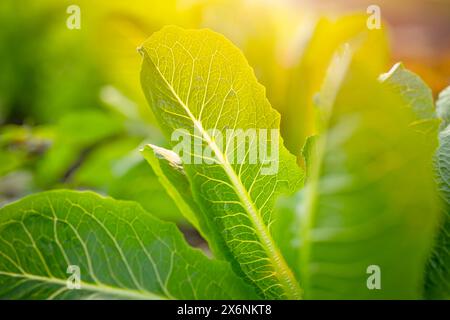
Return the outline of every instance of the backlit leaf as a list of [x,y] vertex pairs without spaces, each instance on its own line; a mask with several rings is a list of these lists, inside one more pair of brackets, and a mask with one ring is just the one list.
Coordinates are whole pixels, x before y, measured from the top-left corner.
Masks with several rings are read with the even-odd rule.
[[[421,297],[425,265],[431,246],[439,211],[432,173],[432,157],[436,143],[410,126],[418,118],[401,96],[376,81],[377,75],[365,68],[362,57],[357,45],[353,44],[336,56],[331,65],[317,101],[320,112],[321,131],[317,138],[315,151],[307,162],[312,164],[303,194],[302,203],[296,209],[300,216],[299,255],[300,284],[304,287],[306,298],[315,299],[416,299]],[[373,286],[374,277],[378,277],[380,286]],[[374,274],[374,270],[380,270],[380,274]]]
[[[265,96],[264,89],[257,81],[241,52],[222,36],[207,30],[188,31],[175,27],[167,27],[156,33],[144,43],[140,50],[144,58],[141,76],[142,87],[149,103],[168,140],[175,131],[182,129],[188,132],[187,137],[200,141],[202,151],[193,150],[193,156],[199,163],[183,161],[183,168],[191,185],[193,196],[204,213],[196,218],[202,219],[211,231],[212,241],[224,249],[225,255],[231,259],[236,270],[257,287],[265,298],[299,298],[301,294],[298,284],[279,251],[270,233],[273,206],[277,193],[295,191],[301,184],[302,174],[295,162],[295,158],[284,148],[281,137],[270,137],[267,142],[278,144],[270,150],[278,152],[279,159],[269,159],[269,155],[259,152],[259,162],[252,165],[248,159],[238,164],[230,154],[236,151],[237,144],[220,143],[216,135],[210,134],[219,131],[225,136],[226,129],[237,130],[262,129],[279,131],[279,114],[272,109]],[[250,149],[257,146],[257,140],[249,138],[245,144]],[[210,149],[207,157],[203,151]],[[273,168],[273,174],[266,174]]]

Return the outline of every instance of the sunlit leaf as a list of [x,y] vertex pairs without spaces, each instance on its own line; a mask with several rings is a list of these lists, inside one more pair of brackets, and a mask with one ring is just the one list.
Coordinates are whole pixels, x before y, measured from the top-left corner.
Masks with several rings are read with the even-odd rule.
[[397,63],[392,67],[390,71],[380,76],[379,79],[384,83],[392,90],[397,93],[402,97],[406,104],[410,106],[420,119],[432,119],[436,117],[436,113],[431,89],[426,85],[420,77],[405,68],[401,63]]
[[[440,222],[439,232],[436,238],[433,252],[429,261],[425,286],[427,297],[435,299],[450,299],[450,203],[450,126],[448,126],[439,133],[439,147],[436,153],[435,159],[436,175],[439,189],[443,202],[443,216]],[[442,119],[444,125],[448,123],[448,117],[450,108],[449,87],[440,94],[437,104],[437,110],[438,114]]]
[[157,177],[141,157],[138,151],[138,147],[141,143],[141,139],[133,138],[128,138],[116,139],[100,146],[87,155],[83,161],[68,180],[66,184],[72,188],[79,188],[103,191],[113,198],[120,200],[128,200],[135,201],[142,205],[145,210],[153,213],[156,217],[166,221],[172,221],[181,224],[187,224],[186,220],[182,217],[174,202],[167,194],[164,189],[158,181]]

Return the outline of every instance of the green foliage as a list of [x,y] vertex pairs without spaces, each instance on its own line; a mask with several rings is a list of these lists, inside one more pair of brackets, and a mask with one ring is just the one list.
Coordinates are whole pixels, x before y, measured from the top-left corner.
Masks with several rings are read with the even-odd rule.
[[[450,299],[450,168],[449,87],[441,93],[435,107],[432,93],[423,80],[399,63],[386,73],[389,58],[385,30],[366,30],[366,16],[360,15],[297,21],[298,15],[280,11],[269,12],[253,4],[237,15],[235,1],[178,9],[176,1],[161,2],[148,20],[144,8],[155,7],[142,0],[135,6],[108,1],[95,8],[87,1],[82,5],[90,11],[79,34],[62,28],[65,7],[49,0],[40,8],[6,2],[0,4],[0,17],[8,23],[0,30],[0,40],[11,44],[0,51],[0,206],[29,194],[36,193],[0,208],[0,299],[392,299]],[[277,134],[268,138],[269,153],[259,153],[257,163],[235,161],[240,146],[223,142],[220,135],[230,130],[271,129]],[[173,22],[194,28],[204,24],[222,32],[246,54],[223,36],[208,30],[188,30],[169,26],[155,33],[138,48],[142,56],[141,91],[138,86],[139,56],[133,50],[151,32]],[[81,291],[66,288],[69,265],[81,267]],[[204,253],[188,244],[175,225],[158,219],[176,222],[191,244],[193,229],[201,235]],[[369,271],[372,265],[380,267],[381,289],[369,289]],[[181,128],[191,150],[187,152],[171,135]],[[41,191],[58,188],[88,189],[123,201],[103,197],[91,192]],[[230,26],[228,15],[249,23],[237,33]],[[243,143],[246,150],[257,149],[258,143],[250,134]],[[102,24],[100,34],[85,30]],[[259,13],[249,20],[246,12]],[[11,20],[11,13],[18,11],[17,19]],[[142,90],[151,108],[146,107]]]
[[[439,232],[436,237],[434,248],[428,264],[427,275],[425,286],[427,297],[437,299],[450,299],[450,200],[450,126],[448,126],[439,133],[439,147],[436,153],[435,162],[437,181],[441,196],[443,200],[443,215],[441,219]],[[449,87],[440,94],[440,98],[437,102],[437,111],[442,120],[443,125],[448,124],[448,116],[450,108],[450,102],[448,98],[450,92]]]
[[428,120],[436,118],[436,111],[434,105],[431,89],[426,86],[422,79],[410,71],[405,69],[401,63],[396,63],[389,72],[381,75],[380,80],[388,86],[393,91],[400,95],[403,101],[412,109],[419,119],[424,120]]
[[38,165],[38,171],[37,180],[39,184],[46,185],[51,185],[57,182],[62,177],[64,177],[80,157],[80,153],[96,144],[117,134],[122,130],[121,123],[115,119],[101,112],[95,111],[86,111],[67,115],[57,124],[56,130],[57,134],[54,138],[52,148],[47,152]]
[[[303,203],[296,208],[299,216],[299,251],[298,268],[301,274],[300,281],[305,289],[306,297],[312,299],[416,299],[421,297],[425,262],[430,250],[438,214],[437,199],[433,185],[431,163],[436,137],[432,137],[429,143],[421,133],[409,127],[416,120],[411,108],[407,108],[401,99],[376,81],[376,75],[360,64],[358,45],[347,48],[337,55],[330,66],[326,79],[317,100],[320,116],[321,131],[312,148],[307,148],[308,178],[303,193]],[[368,290],[366,284],[367,268],[372,265],[380,266],[383,280],[381,290]]]
[[49,123],[54,123],[63,117],[66,113],[95,108],[99,106],[99,100],[95,89],[100,88],[103,80],[99,69],[86,47],[82,43],[87,38],[84,32],[74,33],[65,27],[65,12],[67,4],[50,0],[44,0],[38,3],[31,0],[21,1],[3,1],[0,5],[0,41],[2,45],[0,52],[0,106],[0,124],[9,121],[20,121],[24,119],[40,124]]

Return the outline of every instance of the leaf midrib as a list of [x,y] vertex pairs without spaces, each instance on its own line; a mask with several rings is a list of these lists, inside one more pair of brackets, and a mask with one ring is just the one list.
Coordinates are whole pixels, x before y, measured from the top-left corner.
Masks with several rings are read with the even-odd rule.
[[[128,298],[132,299],[149,300],[167,300],[167,298],[157,294],[147,291],[141,291],[123,288],[109,286],[102,284],[91,283],[80,281],[81,288],[80,290],[86,290],[101,293],[107,294],[113,296],[119,296]],[[41,276],[25,273],[14,273],[10,272],[0,271],[0,275],[11,277],[20,278],[24,278],[31,281],[36,281],[46,283],[59,285],[63,287],[67,286],[67,280],[51,277],[47,277]],[[77,290],[79,289],[68,289],[71,290]]]
[[153,64],[159,75],[193,123],[202,135],[210,147],[218,158],[220,164],[224,169],[231,181],[234,189],[239,198],[244,204],[246,210],[250,217],[250,219],[257,231],[257,236],[263,244],[264,249],[269,257],[276,272],[279,276],[277,277],[282,284],[288,297],[292,299],[301,299],[302,292],[295,277],[277,248],[267,228],[262,220],[259,216],[257,209],[239,177],[235,173],[227,158],[223,155],[221,151],[203,127],[200,121],[193,115],[188,106],[184,103],[170,83],[169,83],[160,70],[153,62],[146,51],[142,47],[137,50],[147,56],[149,62]]

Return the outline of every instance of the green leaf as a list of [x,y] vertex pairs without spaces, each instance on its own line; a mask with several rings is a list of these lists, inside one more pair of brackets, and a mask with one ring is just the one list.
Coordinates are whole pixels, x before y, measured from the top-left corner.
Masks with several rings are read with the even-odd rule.
[[[132,151],[137,149],[142,139],[127,137],[116,139],[103,143],[84,156],[83,161],[67,180],[70,184],[71,188],[96,188],[102,190],[108,190],[108,186],[112,184],[131,167],[136,163],[128,164],[127,161]],[[135,162],[139,160],[137,158]]]
[[38,156],[46,150],[53,132],[47,127],[39,127],[39,126],[32,128],[26,125],[3,125],[0,129],[0,176],[5,175],[15,170],[18,170],[35,161],[36,156]]
[[316,149],[317,141],[317,136],[311,136],[306,139],[306,140],[305,144],[302,149],[302,156],[305,163],[305,181],[307,181],[310,170],[311,171],[313,165],[310,160],[316,158],[317,147]]
[[300,218],[298,214],[296,214],[296,209],[299,203],[303,202],[303,193],[299,191],[296,195],[286,196],[280,196],[276,204],[273,215],[273,221],[271,228],[274,240],[285,259],[288,265],[294,273],[297,279],[300,279],[300,271],[298,267],[299,251],[299,247],[300,241],[298,237]]
[[[436,153],[435,160],[436,176],[441,197],[443,200],[443,210],[444,214],[441,221],[439,233],[436,238],[434,248],[428,264],[426,281],[425,283],[426,297],[434,299],[450,299],[450,125],[439,133],[439,147]],[[444,125],[448,123],[448,110],[450,110],[449,87],[441,93],[437,102],[437,113],[442,119]]]
[[[141,208],[138,204],[105,198],[89,192],[53,191],[30,196],[0,209],[0,299],[92,299],[96,298],[141,299],[205,299],[256,298],[251,288],[233,273],[226,263],[208,259],[198,250],[190,248],[175,225],[158,220]],[[81,285],[79,290],[67,288],[68,266],[79,266]]]
[[[311,299],[416,299],[421,297],[425,263],[431,247],[439,210],[432,174],[432,159],[435,143],[409,126],[418,118],[401,97],[376,81],[377,75],[367,69],[355,42],[337,55],[330,66],[324,84],[317,100],[321,118],[321,131],[317,138],[312,158],[306,161],[312,164],[304,190],[304,200],[297,208],[297,213],[300,217],[299,256],[300,281],[305,291],[305,297]],[[379,274],[381,285],[379,289],[370,286]],[[381,274],[374,273],[378,266]]]
[[[448,130],[444,130],[439,134],[440,140],[439,147],[436,152],[435,159],[435,167],[438,186],[444,203],[442,216],[432,252],[427,264],[425,283],[425,295],[429,298],[448,298],[450,295],[450,252],[450,186],[449,173],[447,168],[450,161],[450,140]],[[440,94],[440,98],[437,103],[437,110],[435,111],[432,93],[428,86],[417,75],[406,69],[400,64],[396,64],[390,71],[380,77],[381,81],[386,84],[401,96],[405,102],[415,113],[419,119],[415,126],[421,125],[421,128],[429,132],[430,142],[435,140],[438,119],[436,119],[436,114],[443,119],[441,126],[445,126],[447,113],[450,108],[450,103],[445,90]]]
[[[139,50],[143,56],[141,79],[143,90],[164,133],[169,139],[175,130],[185,129],[194,142],[199,141],[203,149],[210,150],[210,155],[200,154],[196,149],[193,156],[201,164],[183,162],[183,167],[191,186],[194,198],[204,213],[196,217],[211,229],[212,240],[232,262],[236,270],[254,284],[265,298],[299,298],[301,293],[297,282],[273,240],[269,227],[275,199],[280,192],[291,192],[299,188],[302,181],[302,171],[297,167],[295,158],[284,148],[282,139],[277,137],[273,142],[278,142],[279,161],[272,161],[264,156],[258,164],[251,164],[245,161],[241,164],[233,162],[230,153],[236,151],[236,144],[220,144],[216,135],[212,135],[210,130],[224,132],[228,129],[275,129],[278,133],[280,117],[271,107],[265,96],[264,88],[259,84],[241,52],[222,36],[207,30],[191,31],[173,27],[167,27],[150,37]],[[267,164],[278,166],[275,174],[263,174]],[[254,139],[248,139],[245,145],[249,148],[257,145]]]
[[108,188],[108,194],[117,199],[135,201],[142,205],[144,209],[150,212],[158,218],[164,221],[170,221],[175,223],[180,226],[188,227],[188,221],[182,215],[174,201],[167,193],[163,186],[160,184],[156,175],[143,159],[143,161],[137,163],[121,176],[116,179]]

